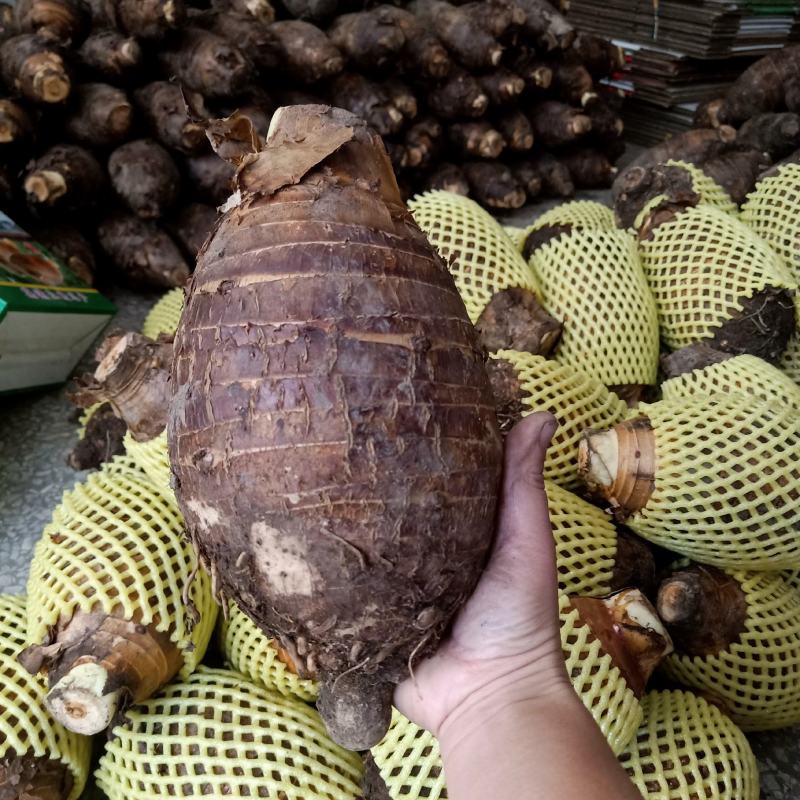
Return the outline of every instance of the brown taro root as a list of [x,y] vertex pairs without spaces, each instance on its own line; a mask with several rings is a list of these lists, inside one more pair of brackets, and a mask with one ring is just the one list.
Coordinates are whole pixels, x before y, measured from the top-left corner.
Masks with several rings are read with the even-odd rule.
[[234,174],[233,167],[214,153],[210,152],[199,156],[190,156],[185,159],[185,166],[189,181],[196,191],[198,198],[205,200],[216,205],[221,205],[230,196]]
[[701,370],[711,365],[733,358],[733,354],[718,350],[704,342],[700,342],[664,355],[660,358],[660,364],[666,380],[697,370]]
[[454,164],[447,162],[441,162],[436,167],[427,177],[425,184],[426,190],[441,190],[464,196],[469,195],[469,184],[462,168]]
[[569,49],[575,40],[576,32],[572,25],[546,0],[514,0],[517,6],[523,9],[526,16],[522,26],[525,31],[533,35],[539,47],[547,51],[555,49]]
[[86,425],[83,437],[76,444],[68,456],[67,461],[68,466],[77,471],[95,469],[115,456],[125,452],[124,439],[127,429],[126,423],[115,414],[110,404],[105,403],[92,413]]
[[613,592],[627,588],[636,588],[640,590],[647,596],[653,598],[657,589],[656,578],[656,562],[652,549],[646,541],[624,528],[617,528],[617,547],[611,581],[611,588]]
[[279,67],[279,60],[277,40],[269,25],[260,22],[248,14],[225,11],[194,17],[193,20],[222,37],[248,59],[256,69],[263,72]]
[[773,160],[778,160],[788,155],[800,146],[800,115],[789,112],[781,113],[764,113],[751,118],[744,123],[737,132],[736,142],[737,146],[747,147],[768,153]]
[[551,86],[553,77],[553,70],[551,66],[539,60],[533,52],[522,50],[512,62],[511,67],[516,74],[523,78],[527,87],[535,92],[547,90]]
[[177,78],[179,82],[209,98],[225,98],[236,94],[244,88],[251,76],[251,65],[239,49],[217,34],[196,27],[183,30],[177,46],[161,50],[160,57],[166,69]]
[[505,147],[505,141],[501,133],[495,129],[488,121],[475,121],[455,123],[448,127],[448,137],[450,142],[462,156],[469,157],[497,158]]
[[692,564],[688,567],[675,570],[660,583],[657,600],[658,611],[675,643],[677,652],[690,656],[711,656],[728,649],[730,645],[736,642],[744,631],[747,617],[747,601],[745,593],[737,580],[726,572],[711,566]]
[[502,37],[512,26],[516,27],[522,25],[525,21],[527,16],[523,8],[513,0],[477,0],[461,5],[461,9],[469,14],[478,25],[496,38]]
[[156,137],[168,147],[190,154],[201,152],[208,146],[204,126],[190,117],[184,100],[184,96],[195,113],[202,109],[203,101],[202,95],[186,90],[182,93],[181,87],[173,83],[165,81],[155,81],[139,89],[134,95]]
[[227,211],[199,260],[176,337],[168,440],[177,496],[189,529],[224,598],[231,597],[269,634],[278,637],[291,652],[302,651],[321,677],[318,708],[333,738],[349,749],[364,750],[380,740],[389,725],[393,684],[407,676],[410,665],[434,649],[448,622],[475,585],[491,540],[501,460],[501,445],[482,350],[447,267],[414,222],[401,199],[381,139],[352,114],[326,106],[297,106],[276,111],[265,150],[244,160],[237,174],[238,202]]
[[489,352],[507,349],[545,356],[549,355],[556,345],[561,335],[562,326],[560,322],[548,314],[531,292],[521,287],[512,287],[496,293],[481,313],[475,325],[483,344]]
[[30,164],[24,178],[24,187],[30,207],[38,212],[56,211],[73,212],[93,206],[97,202],[105,184],[105,177],[101,165],[89,151],[76,145],[55,145]]
[[150,441],[166,428],[170,393],[169,382],[169,369],[173,354],[172,341],[160,339],[156,341],[135,332],[115,332],[106,337],[96,354],[99,363],[93,374],[86,374],[76,380],[69,393],[69,398],[77,407],[86,408],[98,403],[107,403],[119,419],[123,420],[133,439],[140,442]]
[[331,41],[348,60],[352,64],[361,69],[369,70],[380,69],[394,64],[398,55],[406,44],[406,34],[393,9],[380,6],[371,10],[345,14],[337,17],[327,33]]
[[553,87],[561,100],[573,106],[584,107],[597,97],[594,87],[594,82],[591,75],[583,65],[572,63],[561,62],[554,65],[553,80]]
[[416,97],[408,85],[397,79],[388,79],[381,82],[388,94],[391,103],[407,120],[411,120],[415,118],[417,114],[418,108]]
[[133,108],[125,92],[118,88],[104,83],[90,83],[77,86],[73,94],[75,106],[65,122],[65,128],[71,137],[83,144],[98,147],[107,147],[124,140],[130,131],[133,114]]
[[9,89],[34,102],[47,103],[60,103],[68,97],[71,89],[71,80],[63,57],[57,48],[46,40],[33,34],[24,34],[9,38],[0,45],[0,69],[4,81]]
[[67,764],[61,762],[43,755],[37,756],[30,752],[18,757],[12,750],[0,759],[0,799],[5,800],[67,800],[71,795],[74,784],[74,779]]
[[246,15],[256,20],[262,24],[269,24],[275,19],[275,11],[270,0],[212,0],[212,7],[220,11],[242,15]]
[[323,22],[331,18],[335,15],[339,4],[338,0],[282,0],[282,4],[293,18],[300,20],[305,20],[313,22]]
[[547,195],[557,197],[569,197],[574,195],[575,187],[568,169],[560,160],[550,153],[541,153],[530,161],[541,177],[543,192]]
[[340,52],[321,29],[311,24],[300,20],[285,20],[273,23],[270,29],[276,36],[281,66],[289,76],[304,83],[309,84],[331,77],[342,71],[345,62]]
[[478,77],[479,84],[493,106],[500,106],[510,103],[525,90],[525,80],[521,77],[505,67],[499,67],[494,70]]
[[409,167],[427,168],[438,153],[442,145],[443,131],[442,126],[434,117],[423,117],[409,127],[405,134],[405,145],[408,155]]
[[707,100],[698,104],[693,117],[693,128],[717,128],[723,123],[720,118],[724,104],[724,98],[714,98],[716,99]]
[[77,0],[15,0],[14,13],[16,26],[20,33],[36,33],[43,37],[68,46],[80,35],[83,25],[83,18],[82,11]]
[[759,176],[770,164],[770,158],[761,151],[753,149],[738,149],[723,153],[711,158],[701,161],[699,165],[703,172],[710,177],[720,186],[724,189],[735,203],[741,204],[745,201],[748,194],[752,191]]
[[25,147],[30,145],[36,132],[34,118],[22,105],[10,99],[0,99],[0,145],[20,145]]
[[588,133],[591,129],[591,119],[581,111],[559,101],[551,100],[539,104],[531,110],[531,120],[535,137],[546,147],[554,147],[576,141]]
[[144,220],[132,214],[114,213],[98,226],[98,240],[101,247],[109,258],[131,284],[147,288],[164,289],[184,285],[189,275],[189,268],[178,248],[166,232],[151,220]]
[[135,38],[126,36],[117,31],[111,30],[100,30],[94,32],[84,40],[77,52],[77,57],[84,66],[96,72],[104,78],[111,80],[128,79],[132,77],[140,66],[142,59],[142,49]]
[[188,258],[193,262],[213,229],[219,217],[217,210],[212,206],[200,203],[191,203],[183,208],[169,221],[168,225],[170,232],[183,248]]
[[334,78],[331,88],[332,102],[362,118],[384,137],[398,132],[403,125],[404,117],[401,111],[395,107],[384,84],[371,81],[357,73],[345,73]]
[[143,218],[161,218],[175,202],[180,190],[180,174],[174,161],[166,149],[152,139],[141,139],[129,142],[112,151],[108,161],[108,171],[112,187],[117,194],[134,213]]
[[526,151],[532,149],[534,142],[534,135],[530,122],[524,113],[516,109],[507,111],[496,119],[495,125],[504,138],[508,149],[516,151]]
[[582,188],[597,188],[610,186],[617,170],[603,153],[591,148],[583,148],[562,154],[560,158],[569,171],[571,177],[575,185]]
[[389,16],[404,34],[405,42],[400,58],[401,65],[406,73],[424,78],[440,79],[446,76],[451,68],[451,61],[448,51],[434,33],[415,16],[406,10],[393,6],[380,6],[383,17]]
[[480,203],[491,208],[500,209],[511,209],[520,208],[525,202],[526,196],[525,191],[507,166],[496,161],[476,162],[464,163],[463,170],[469,184],[471,193]]
[[462,117],[473,118],[482,116],[488,108],[489,102],[488,98],[475,78],[462,70],[451,70],[451,73],[446,80],[431,89],[427,99],[430,109],[439,117],[446,120]]
[[542,178],[532,162],[528,161],[515,161],[508,165],[513,175],[526,191],[527,199],[532,200],[539,196],[542,190]]
[[578,612],[582,620],[587,624],[624,677],[628,685],[637,697],[643,696],[652,673],[664,658],[673,651],[672,640],[652,605],[639,589],[627,589],[603,599],[571,596],[570,603]]
[[105,27],[117,29],[137,38],[152,39],[160,39],[173,29],[180,28],[184,21],[186,13],[184,0],[84,0],[91,13],[95,28]]
[[408,9],[419,17],[423,24],[429,25],[460,64],[469,69],[487,69],[498,65],[504,49],[492,35],[465,10],[442,0],[413,0]]
[[603,78],[609,75],[622,70],[625,65],[624,51],[621,47],[601,38],[585,32],[579,32],[565,55],[565,59],[570,63],[576,62],[583,65],[594,78]]
[[63,261],[74,274],[88,285],[92,285],[96,271],[96,263],[93,249],[90,243],[76,228],[63,224],[50,224],[30,227],[29,231],[34,239],[46,247],[50,252]]
[[614,102],[602,96],[597,96],[588,102],[585,109],[592,123],[591,131],[593,139],[605,142],[617,140],[621,137],[624,130],[624,123],[618,112]]

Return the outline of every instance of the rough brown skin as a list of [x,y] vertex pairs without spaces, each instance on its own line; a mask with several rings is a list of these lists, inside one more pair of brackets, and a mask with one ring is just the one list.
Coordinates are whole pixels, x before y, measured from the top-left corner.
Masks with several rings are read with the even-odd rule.
[[246,15],[265,25],[271,23],[275,17],[275,11],[270,0],[212,0],[212,7],[218,10],[235,14]]
[[498,426],[502,434],[506,435],[523,416],[523,412],[528,407],[523,401],[531,395],[523,389],[515,368],[508,360],[501,358],[490,358],[487,362],[487,370],[495,403]]
[[498,39],[504,35],[510,28],[522,25],[526,18],[526,12],[513,0],[478,0],[461,5],[461,9],[469,14],[478,25],[487,31],[494,37]]
[[132,214],[115,213],[103,221],[98,228],[98,241],[107,256],[131,284],[149,289],[165,289],[183,285],[188,278],[190,270],[180,251],[167,233],[151,220],[144,220]]
[[[180,86],[166,81],[155,81],[143,87],[135,92],[135,98],[146,119],[157,138],[168,147],[189,154],[195,154],[203,151],[207,146],[204,126],[190,117]],[[196,111],[202,109],[203,103],[202,95],[186,90],[185,95],[191,106]]]
[[628,408],[635,408],[639,403],[643,402],[648,394],[649,390],[653,388],[649,385],[645,384],[630,383],[632,384],[613,384],[607,385],[608,390],[612,392],[625,402]]
[[624,528],[618,528],[617,533],[617,547],[611,582],[611,592],[627,588],[634,588],[638,589],[649,598],[654,598],[656,587],[656,566],[654,554],[647,542]]
[[65,129],[70,136],[82,144],[98,148],[111,146],[125,140],[131,128],[134,108],[123,90],[105,83],[88,83],[77,86],[73,92],[74,104],[72,112],[66,119]]
[[106,403],[94,412],[87,423],[83,438],[79,439],[68,456],[67,463],[72,469],[79,471],[91,469],[95,469],[115,456],[125,452],[124,439],[127,428],[126,423],[115,415],[110,404]]
[[569,49],[565,54],[565,59],[571,63],[576,62],[583,65],[594,78],[601,78],[622,70],[625,65],[624,49],[606,40],[585,32],[578,32],[576,37]]
[[388,92],[382,83],[374,82],[357,73],[343,73],[335,78],[332,84],[330,95],[335,104],[350,111],[363,119],[384,137],[400,131],[404,121],[403,113],[394,105]]
[[475,158],[477,157],[494,159],[498,157],[504,149],[506,143],[501,133],[492,126],[487,120],[454,123],[448,127],[448,138],[450,142],[462,156]]
[[78,58],[81,64],[97,73],[105,79],[114,81],[121,80],[127,80],[133,76],[140,65],[142,60],[142,50],[136,39],[122,34],[113,30],[100,30],[94,32],[86,38],[76,52]]
[[506,349],[528,352],[537,355],[548,356],[558,343],[562,329],[561,323],[546,312],[533,293],[526,289],[518,287],[512,287],[496,293],[484,309],[475,324],[482,343],[489,352]]
[[503,49],[492,34],[467,11],[442,0],[413,0],[408,7],[421,21],[424,25],[429,25],[461,65],[472,70],[489,69],[499,65]]
[[223,38],[245,56],[258,71],[264,72],[279,67],[279,58],[277,41],[269,25],[256,19],[250,14],[231,11],[226,11],[192,16],[192,23],[201,25]]
[[173,29],[181,28],[186,15],[185,0],[82,0],[89,9],[96,28],[105,27],[119,30],[137,38],[159,40]]
[[522,252],[523,256],[527,261],[540,248],[549,242],[559,237],[563,234],[569,234],[573,229],[572,225],[566,224],[561,224],[557,225],[548,225],[537,228],[529,233],[524,242]]
[[571,47],[576,38],[576,32],[572,25],[546,0],[515,0],[516,5],[524,9],[526,16],[523,25],[523,29],[535,38],[538,48],[548,51],[559,49],[565,50]]
[[551,86],[553,77],[553,69],[547,64],[538,59],[535,53],[531,51],[522,51],[512,62],[511,67],[516,74],[523,78],[527,87],[534,92],[543,92]]
[[105,177],[101,166],[89,151],[76,145],[64,145],[53,146],[29,165],[24,177],[24,186],[29,206],[39,212],[57,211],[62,212],[73,212],[90,207],[95,203],[105,184]]
[[364,772],[361,784],[363,796],[363,800],[393,800],[383,779],[380,774],[379,769],[370,752],[363,754]]
[[736,142],[738,146],[750,147],[754,149],[768,153],[773,160],[778,160],[788,155],[800,146],[800,115],[790,112],[760,114],[749,119],[738,129]]
[[0,800],[65,800],[70,795],[74,781],[68,767],[59,761],[27,753],[20,756],[10,750],[0,761]]
[[559,197],[572,197],[575,192],[575,187],[568,169],[562,162],[550,153],[541,153],[530,161],[541,177],[543,193],[550,196]]
[[703,171],[723,188],[735,203],[741,204],[746,200],[747,194],[752,191],[759,176],[770,164],[770,158],[761,151],[750,149],[743,149],[721,153],[715,157],[702,161],[699,165]]
[[636,219],[647,204],[656,197],[664,195],[665,201],[659,207],[667,205],[677,210],[696,206],[700,201],[700,195],[693,189],[693,177],[689,171],[677,165],[658,164],[650,166],[639,166],[628,168],[614,185],[612,193],[617,224],[623,228],[632,228]]
[[124,334],[115,333],[106,338],[98,351],[98,365],[93,374],[88,373],[77,379],[68,397],[77,407],[88,408],[96,403],[108,403],[116,416],[123,420],[132,437],[139,442],[148,441],[162,432],[166,426],[170,394],[169,373],[173,352],[172,341],[166,340],[154,341],[138,333],[129,332]]
[[733,355],[750,354],[762,358],[770,363],[777,364],[784,352],[795,329],[796,322],[794,305],[791,291],[773,287],[767,287],[742,302],[743,308],[718,328],[714,329],[708,343],[711,347]]
[[20,104],[10,99],[0,99],[0,145],[28,146],[32,142],[35,134],[35,125],[33,116]]
[[569,171],[574,184],[581,188],[602,188],[610,186],[617,171],[605,154],[591,148],[582,148],[561,154],[561,159]]
[[427,176],[425,187],[428,190],[442,190],[465,196],[469,195],[470,191],[469,184],[462,168],[449,162],[442,162]]
[[197,193],[197,197],[218,206],[225,202],[231,192],[234,170],[231,165],[221,159],[215,153],[207,153],[202,155],[187,157],[185,161],[185,166],[189,181]]
[[624,522],[627,518],[645,507],[654,489],[656,465],[655,448],[655,436],[649,419],[643,415],[622,422],[610,429],[598,432],[589,430],[584,433],[579,447],[578,460],[579,473],[590,495],[604,501],[611,509],[619,522]]
[[405,146],[410,167],[426,169],[438,153],[442,145],[443,135],[442,125],[433,117],[424,117],[410,126],[405,135]]
[[564,62],[554,64],[553,79],[553,87],[560,99],[572,106],[584,107],[597,97],[592,76],[586,68],[580,64]]
[[460,117],[475,118],[483,116],[489,106],[489,100],[476,79],[471,75],[461,70],[453,69],[449,77],[443,82],[432,88],[427,98],[428,103],[433,113],[444,120],[456,119]]
[[63,45],[70,45],[72,41],[79,37],[83,27],[83,17],[79,4],[74,0],[17,0],[14,6],[14,19],[19,33],[34,33]]
[[542,179],[535,167],[530,161],[515,161],[508,165],[512,173],[517,180],[524,188],[528,199],[532,200],[536,198],[540,195],[542,188]]
[[534,134],[529,120],[523,112],[515,109],[507,111],[495,119],[495,125],[502,135],[509,149],[518,152],[529,151],[534,145]]
[[212,32],[196,28],[189,28],[183,30],[177,47],[160,50],[159,56],[166,69],[184,85],[208,98],[225,98],[238,93],[245,87],[252,75],[252,66],[238,48],[232,45],[224,38]]
[[507,166],[496,161],[476,162],[464,163],[463,170],[470,187],[470,193],[483,205],[500,210],[520,208],[525,203],[526,193]]
[[[570,603],[578,612],[583,622],[587,624],[624,677],[628,685],[637,697],[642,697],[645,693],[648,681],[658,665],[673,649],[671,638],[658,619],[655,610],[645,596],[637,589],[627,589],[604,599],[570,596]],[[640,609],[644,611],[650,624],[642,625]]]
[[67,98],[71,90],[71,82],[64,58],[56,46],[45,39],[33,34],[23,34],[6,39],[0,46],[0,71],[7,87],[16,93],[34,102],[47,104],[60,103]]
[[581,111],[557,100],[550,100],[539,104],[532,109],[530,116],[535,136],[540,143],[549,148],[575,142],[587,134],[591,129],[591,118]]
[[215,225],[219,217],[217,210],[212,206],[200,203],[191,203],[180,210],[168,223],[170,232],[183,248],[187,257],[193,262]]
[[166,149],[152,139],[140,139],[126,143],[112,152],[108,161],[108,169],[111,185],[117,194],[134,213],[145,219],[153,219],[163,217],[176,201],[180,190],[180,174],[174,161]]
[[303,83],[310,84],[334,76],[343,70],[345,62],[343,56],[321,29],[301,20],[285,20],[274,23],[270,28],[277,39],[282,68],[293,78]]
[[660,359],[660,365],[666,379],[670,379],[697,370],[701,370],[707,367],[734,357],[732,353],[723,352],[712,347],[704,342],[699,342],[668,354],[662,355]]
[[50,252],[63,261],[74,274],[88,285],[92,286],[96,272],[96,262],[93,248],[89,241],[75,228],[65,224],[53,223],[54,224],[27,226],[34,239],[46,247]]
[[283,4],[292,17],[301,20],[305,20],[317,23],[322,23],[334,16],[339,5],[338,0],[283,0]]
[[723,124],[722,118],[724,105],[724,98],[718,98],[705,101],[698,105],[693,118],[693,128],[716,128]]
[[337,47],[350,63],[363,70],[379,70],[391,64],[406,45],[406,34],[395,13],[380,6],[371,10],[345,14],[337,17],[327,32],[332,43]]
[[[30,646],[20,654],[19,660],[28,671],[34,674],[45,671],[50,689],[46,701],[47,708],[55,719],[70,730],[86,735],[98,733],[108,727],[118,713],[130,704],[139,702],[151,696],[176,675],[183,662],[181,653],[168,634],[156,631],[157,621],[144,626],[136,619],[129,620],[100,611],[84,612],[78,609],[70,619],[59,623],[46,644]],[[99,679],[92,682],[93,686],[75,685],[79,674],[90,665]]]
[[624,130],[624,122],[618,113],[617,104],[600,95],[588,101],[585,110],[591,120],[592,126],[591,131],[593,139],[604,143],[619,140]]
[[693,564],[686,568],[674,571],[659,584],[657,604],[659,614],[666,625],[675,643],[676,650],[685,655],[702,657],[715,655],[726,650],[737,641],[745,629],[747,617],[747,598],[739,582],[732,576],[717,568],[698,564]]
[[507,68],[500,66],[493,71],[477,77],[482,89],[493,106],[503,106],[514,101],[525,90],[525,80]]
[[[287,642],[300,642],[321,677],[320,711],[333,738],[350,749],[367,749],[387,731],[392,685],[408,675],[409,666],[435,647],[450,618],[474,588],[492,537],[502,450],[482,350],[448,270],[404,207],[381,140],[352,114],[325,106],[299,106],[276,111],[266,149],[244,160],[237,177],[242,202],[229,209],[200,257],[177,334],[168,440],[177,496],[189,528],[224,597],[231,597],[267,631]],[[217,321],[217,333],[207,328],[208,313]],[[219,492],[220,479],[232,490]]]

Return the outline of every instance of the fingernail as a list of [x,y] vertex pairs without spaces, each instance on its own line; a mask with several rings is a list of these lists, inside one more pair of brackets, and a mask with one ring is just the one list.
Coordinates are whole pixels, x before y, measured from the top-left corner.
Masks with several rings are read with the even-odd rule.
[[542,446],[548,446],[559,425],[558,421],[555,417],[551,417],[551,419],[543,425],[540,435],[540,442]]

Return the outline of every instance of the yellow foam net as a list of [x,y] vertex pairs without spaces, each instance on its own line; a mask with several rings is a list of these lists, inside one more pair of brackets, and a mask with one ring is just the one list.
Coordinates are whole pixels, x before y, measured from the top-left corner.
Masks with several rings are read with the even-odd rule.
[[641,412],[650,419],[655,432],[656,472],[654,489],[644,509],[628,518],[627,524],[645,539],[698,561],[725,568],[775,570],[800,566],[800,459],[796,458],[800,444],[800,417],[796,409],[773,402],[762,402],[746,394],[683,398],[640,406]]
[[526,233],[526,229],[524,228],[513,226],[502,226],[503,230],[517,249],[521,251]]
[[679,160],[668,160],[665,165],[679,167],[690,173],[694,190],[700,197],[700,204],[713,206],[726,213],[734,216],[738,215],[738,207],[724,189],[710,177],[695,165]]
[[684,397],[723,394],[748,394],[767,402],[775,402],[792,406],[800,411],[800,386],[790,379],[784,372],[761,359],[751,355],[745,354],[666,380],[661,387],[663,400],[674,402]]
[[142,328],[142,334],[152,339],[156,339],[161,334],[174,334],[177,328],[184,305],[184,288],[176,288],[167,292],[152,308],[145,318]]
[[193,548],[184,535],[184,521],[173,500],[156,486],[125,457],[116,457],[64,494],[35,549],[28,582],[28,643],[41,643],[60,618],[69,620],[76,610],[115,613],[146,625],[153,623],[158,631],[167,631],[184,656],[181,675],[189,675],[201,661],[214,628],[217,611],[208,576],[199,567]]
[[655,384],[659,351],[658,323],[655,303],[640,265],[634,237],[626,231],[585,229],[553,239],[535,251],[530,262],[540,281],[544,305],[549,313],[564,323],[561,339],[555,352],[555,360],[593,376],[606,385],[635,384]]
[[43,705],[47,689],[42,677],[30,675],[17,660],[18,653],[26,647],[26,605],[23,596],[0,595],[0,760],[12,754],[19,756],[27,754],[60,762],[67,767],[73,778],[72,789],[66,800],[75,800],[81,793],[88,777],[91,748],[91,740],[68,731],[51,718]]
[[717,708],[694,694],[683,691],[653,691],[644,698],[645,721],[629,748],[620,757],[620,762],[646,800],[759,800],[758,768],[750,746],[742,732]]
[[800,163],[783,165],[777,173],[758,182],[754,191],[749,194],[741,212],[741,219],[782,257],[794,276],[796,281],[800,281]]
[[152,482],[174,502],[174,495],[170,485],[171,474],[166,436],[166,430],[149,441],[143,442],[136,441],[128,431],[125,436],[123,442],[127,456],[134,465],[145,473],[148,479]]
[[578,486],[580,482],[577,470],[577,450],[581,435],[587,428],[600,428],[612,426],[624,418],[627,408],[625,403],[599,380],[567,364],[520,351],[502,350],[491,356],[496,359],[507,360],[513,367],[526,397],[522,398],[523,416],[540,411],[549,411],[558,418],[559,425],[546,456],[544,474],[546,478],[568,488]]
[[617,534],[614,525],[603,511],[553,483],[544,481],[556,549],[559,589],[571,595],[602,596],[610,593],[617,548]]
[[746,597],[747,613],[744,630],[737,641],[715,655],[700,657],[674,653],[662,664],[667,674],[684,685],[713,693],[725,702],[733,720],[746,732],[784,727],[800,723],[800,594],[778,573],[727,571],[740,585]]
[[521,287],[540,296],[539,288],[534,275],[502,227],[490,214],[469,198],[443,191],[432,191],[409,200],[408,206],[417,223],[449,266],[459,292],[464,302],[471,321],[475,323],[486,306],[496,293],[508,288]]
[[742,309],[742,301],[767,287],[794,288],[793,278],[782,261],[761,238],[739,220],[712,206],[702,205],[681,212],[672,220],[658,226],[650,239],[639,242],[641,261],[657,305],[662,338],[669,348],[676,350],[711,337],[714,330]]
[[613,210],[599,203],[592,201],[578,200],[559,204],[538,217],[524,229],[518,241],[518,249],[522,252],[526,240],[531,232],[550,226],[571,226],[573,230],[614,230],[616,226]]
[[792,570],[783,572],[782,575],[785,581],[796,591],[800,592],[800,569],[795,569],[797,570]]
[[283,800],[355,800],[360,797],[361,759],[357,754],[345,751],[328,738],[319,715],[311,706],[256,685],[237,672],[202,667],[185,681],[169,685],[157,696],[127,711],[125,723],[114,729],[96,773],[97,784],[110,800],[155,800],[162,797],[209,797],[220,798],[271,797]]
[[219,622],[219,644],[227,665],[268,689],[276,691],[283,695],[307,701],[314,701],[318,694],[318,687],[314,681],[300,678],[282,659],[275,641],[266,636],[258,627],[235,603],[230,602],[228,619],[220,615]]

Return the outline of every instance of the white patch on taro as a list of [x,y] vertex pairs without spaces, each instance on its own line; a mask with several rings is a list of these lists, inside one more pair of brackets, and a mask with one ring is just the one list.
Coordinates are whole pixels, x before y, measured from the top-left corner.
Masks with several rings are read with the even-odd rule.
[[307,551],[305,543],[261,522],[256,522],[251,525],[250,536],[251,550],[257,569],[274,591],[283,594],[311,596],[313,589],[312,571],[307,559]]
[[191,499],[187,504],[191,512],[195,515],[198,524],[202,529],[206,530],[212,526],[220,523],[220,513],[214,508],[206,504],[199,500]]

